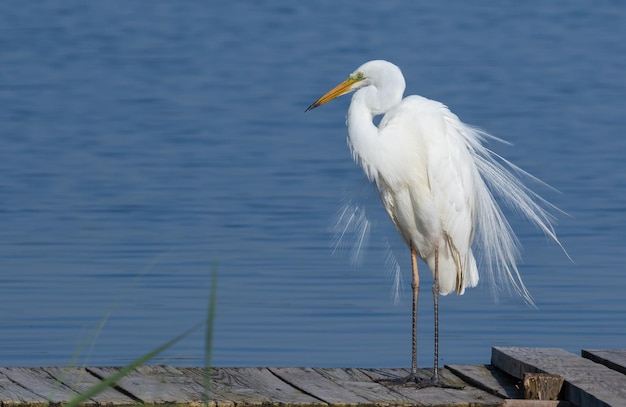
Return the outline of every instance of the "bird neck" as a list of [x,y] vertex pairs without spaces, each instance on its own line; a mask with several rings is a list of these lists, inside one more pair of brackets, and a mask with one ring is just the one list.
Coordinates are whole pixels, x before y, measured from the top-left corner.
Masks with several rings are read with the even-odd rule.
[[402,78],[398,78],[402,80],[396,84],[378,87],[373,85],[368,86],[358,90],[353,96],[351,105],[356,104],[362,105],[367,108],[373,117],[379,115],[384,114],[401,102],[404,90],[404,83]]
[[347,117],[348,137],[348,144],[352,153],[353,159],[360,164],[369,180],[377,182],[378,176],[377,163],[379,162],[382,145],[384,142],[383,138],[379,137],[379,130],[373,121],[376,114],[368,103],[367,91],[368,87],[356,92],[353,97],[349,108]]

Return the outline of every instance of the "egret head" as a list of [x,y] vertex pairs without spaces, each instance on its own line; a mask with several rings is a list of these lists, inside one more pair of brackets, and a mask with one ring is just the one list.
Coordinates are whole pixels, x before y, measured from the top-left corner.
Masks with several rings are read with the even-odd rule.
[[325,94],[308,107],[306,111],[311,110],[338,97],[371,85],[375,86],[378,91],[388,91],[392,93],[392,99],[401,98],[405,88],[405,83],[404,78],[399,68],[395,65],[387,61],[381,60],[375,60],[364,63],[345,80]]

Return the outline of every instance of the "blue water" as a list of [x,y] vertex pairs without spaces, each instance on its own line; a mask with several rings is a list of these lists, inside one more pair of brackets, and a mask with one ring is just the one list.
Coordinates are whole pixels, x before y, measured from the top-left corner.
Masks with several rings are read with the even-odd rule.
[[[303,109],[368,59],[389,59],[404,69],[408,91],[445,102],[459,117],[515,144],[491,146],[559,191],[535,185],[535,189],[568,214],[558,214],[558,234],[575,263],[531,226],[514,217],[510,218],[524,246],[522,274],[540,309],[536,311],[504,293],[496,303],[487,284],[441,300],[441,362],[446,363],[488,363],[492,345],[561,347],[576,353],[582,348],[626,347],[625,259],[626,223],[626,9],[621,2],[508,2],[497,7],[488,2],[387,2],[341,5],[331,1],[201,2],[6,2],[0,5],[0,359],[2,365],[124,364],[206,318],[212,267],[219,271],[212,363],[223,366],[408,366],[410,359],[410,259],[346,147],[344,117],[350,98],[343,98],[306,114]],[[349,246],[332,254],[330,233],[336,214],[349,201],[368,208],[370,239],[359,264],[351,266]],[[419,365],[432,366],[432,310],[429,273],[423,273],[419,338]],[[156,359],[159,363],[202,365],[203,333],[199,330]],[[404,276],[400,303],[395,305],[387,258],[391,249]]]

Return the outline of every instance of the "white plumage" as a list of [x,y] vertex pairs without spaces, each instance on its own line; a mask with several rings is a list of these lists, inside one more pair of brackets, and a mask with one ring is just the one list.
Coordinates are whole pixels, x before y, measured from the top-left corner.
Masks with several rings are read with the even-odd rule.
[[[419,280],[415,255],[426,262],[434,276],[435,312],[435,374],[431,383],[441,384],[437,372],[438,347],[437,294],[464,293],[465,288],[476,286],[480,278],[472,246],[482,253],[481,269],[499,286],[508,281],[532,305],[532,299],[517,270],[518,241],[494,198],[494,194],[534,223],[558,243],[548,212],[543,208],[549,204],[527,188],[515,175],[531,176],[495,154],[483,145],[485,138],[495,138],[462,122],[444,104],[419,96],[402,97],[405,89],[404,78],[399,68],[390,62],[378,60],[365,63],[340,84],[309,106],[309,110],[349,92],[355,91],[347,114],[348,142],[354,158],[362,167],[368,178],[376,184],[384,207],[400,235],[411,249],[413,268],[414,309],[412,381],[416,379],[415,323]],[[385,114],[377,127],[374,123],[373,117]]]

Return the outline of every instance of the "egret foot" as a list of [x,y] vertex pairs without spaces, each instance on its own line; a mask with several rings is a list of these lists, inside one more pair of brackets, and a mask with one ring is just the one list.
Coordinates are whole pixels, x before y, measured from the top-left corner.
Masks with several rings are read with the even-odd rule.
[[438,375],[433,375],[430,379],[426,380],[422,379],[416,383],[416,387],[420,389],[422,388],[433,387],[449,389],[453,389],[460,390],[466,386],[458,386],[444,383]]
[[374,380],[379,383],[388,383],[394,385],[404,385],[402,386],[411,385],[415,385],[426,380],[418,377],[416,373],[412,373],[404,377],[388,378]]

